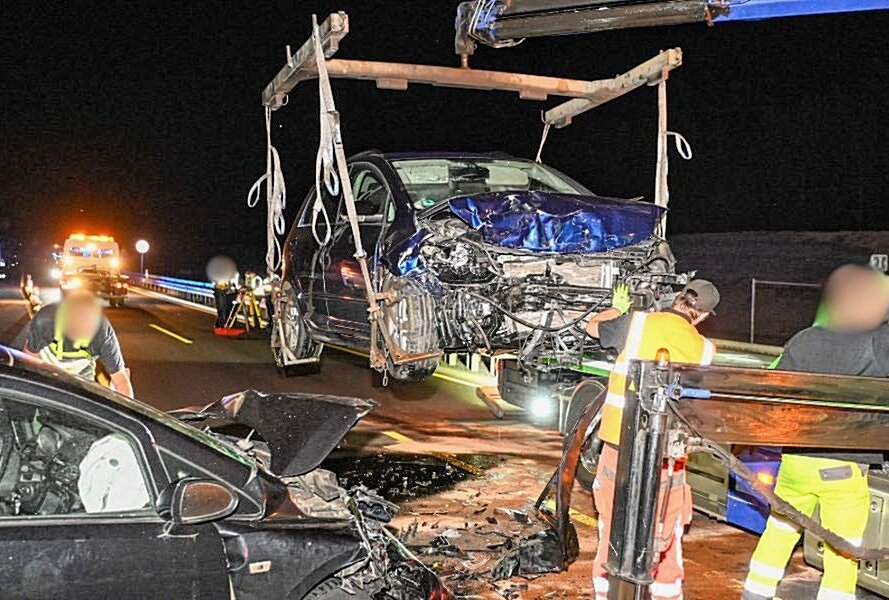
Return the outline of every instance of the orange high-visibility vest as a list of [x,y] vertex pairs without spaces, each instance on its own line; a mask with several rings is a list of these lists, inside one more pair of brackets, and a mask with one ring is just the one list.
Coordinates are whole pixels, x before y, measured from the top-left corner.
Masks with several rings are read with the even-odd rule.
[[699,333],[691,323],[680,315],[669,312],[657,312],[653,313],[637,312],[632,315],[627,341],[624,348],[618,357],[609,378],[606,400],[604,405],[599,435],[601,440],[618,446],[620,439],[622,412],[625,402],[628,364],[632,360],[655,361],[657,351],[663,348],[669,351],[671,362],[704,365],[711,364],[715,351],[714,345]]

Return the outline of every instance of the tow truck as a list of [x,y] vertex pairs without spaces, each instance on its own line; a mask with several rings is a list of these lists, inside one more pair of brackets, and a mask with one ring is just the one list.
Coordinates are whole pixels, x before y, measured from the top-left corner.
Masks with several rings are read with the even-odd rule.
[[88,235],[77,233],[70,236],[65,242],[55,270],[58,275],[60,287],[63,295],[74,289],[88,289],[101,298],[108,301],[112,307],[123,306],[128,293],[128,277],[120,272],[120,252],[118,244],[113,237],[105,235]]

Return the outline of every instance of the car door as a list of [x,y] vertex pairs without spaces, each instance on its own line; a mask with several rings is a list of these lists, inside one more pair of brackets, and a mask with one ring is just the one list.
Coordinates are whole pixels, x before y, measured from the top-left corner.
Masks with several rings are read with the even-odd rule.
[[111,409],[93,406],[89,413],[71,396],[62,404],[47,400],[43,389],[40,397],[0,388],[0,554],[0,589],[4,598],[109,598],[113,597],[176,598],[218,598],[230,595],[222,540],[213,525],[174,526],[159,517],[155,506],[156,497],[167,479],[150,435],[138,421],[128,420]]
[[[344,202],[341,201],[326,262],[326,278],[329,315],[328,324],[343,337],[363,341],[369,340],[368,308],[365,284],[358,261],[354,257],[355,245]],[[352,164],[351,178],[361,240],[368,257],[369,270],[373,273],[377,246],[391,211],[391,194],[383,176],[375,166],[367,163]]]

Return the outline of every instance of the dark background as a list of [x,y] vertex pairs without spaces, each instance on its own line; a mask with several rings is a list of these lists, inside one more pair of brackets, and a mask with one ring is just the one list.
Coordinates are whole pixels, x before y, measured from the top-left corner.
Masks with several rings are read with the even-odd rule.
[[[177,7],[128,2],[32,3],[3,2],[0,19],[0,237],[28,242],[24,258],[40,256],[74,230],[116,235],[126,250],[141,236],[153,243],[147,263],[153,270],[199,275],[208,256],[225,252],[238,258],[243,268],[260,266],[264,252],[264,210],[245,208],[246,191],[266,166],[260,91],[283,64],[285,43],[297,47],[308,37],[311,12],[349,11],[352,27],[337,56],[452,65],[454,1],[362,2],[279,2],[182,3]],[[670,77],[670,128],[684,134],[695,148],[693,162],[671,157],[672,234],[756,230],[888,230],[885,130],[889,111],[885,79],[887,11],[755,22],[658,28],[529,41],[512,50],[479,49],[472,62],[479,67],[596,79],[622,72],[666,47],[682,46],[686,63]],[[415,86],[407,92],[379,91],[367,82],[334,82],[347,149],[503,151],[533,157],[540,137],[539,109],[555,104],[520,101],[515,94],[470,92]],[[654,89],[645,89],[578,118],[571,127],[551,133],[544,159],[604,195],[652,197],[657,107]],[[275,140],[285,165],[291,215],[311,182],[317,143],[317,89],[313,82],[292,94],[289,106],[275,114]]]

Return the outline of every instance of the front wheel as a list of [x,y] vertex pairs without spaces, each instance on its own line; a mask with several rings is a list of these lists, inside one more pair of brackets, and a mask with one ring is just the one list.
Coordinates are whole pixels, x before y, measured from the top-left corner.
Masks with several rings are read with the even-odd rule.
[[[601,410],[601,405],[604,401],[604,394],[607,382],[592,378],[583,380],[574,388],[568,407],[564,428],[566,435],[571,435],[580,420],[588,410]],[[591,490],[596,476],[597,464],[602,443],[597,434],[598,426],[591,432],[583,445],[575,476],[578,483],[586,490]],[[598,408],[592,406],[595,402]]]
[[[380,307],[379,326],[386,333],[395,348],[385,348],[382,334],[378,342],[386,357],[386,369],[393,379],[400,381],[418,382],[426,379],[434,373],[440,360],[438,325],[435,309],[435,301],[431,294],[415,281],[407,277],[398,277],[388,274],[383,283],[383,290],[392,300]],[[391,355],[393,351],[405,357],[417,356],[422,358],[396,364]]]
[[300,311],[295,291],[289,283],[284,282],[276,300],[275,314],[271,324],[271,347],[276,365],[281,374],[288,376],[305,373],[313,369],[317,370],[323,345],[312,340],[310,336],[304,319]]

